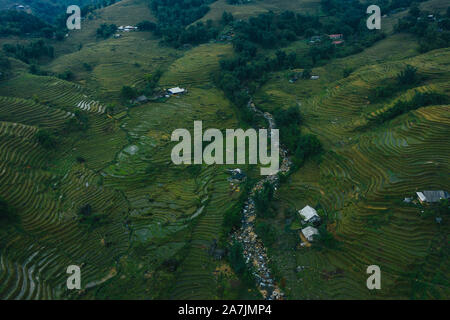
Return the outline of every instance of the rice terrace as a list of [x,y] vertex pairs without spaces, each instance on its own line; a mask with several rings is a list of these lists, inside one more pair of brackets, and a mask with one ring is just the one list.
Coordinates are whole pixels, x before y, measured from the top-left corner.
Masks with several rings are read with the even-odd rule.
[[[450,5],[445,0],[205,0],[0,0],[0,300],[401,300],[448,300],[450,296]],[[250,136],[231,144],[223,138],[230,129],[259,134],[257,147]],[[368,29],[368,6],[378,6],[380,27]],[[211,158],[237,153],[235,161],[202,161],[208,151]],[[177,128],[189,136],[188,147],[180,149]],[[80,28],[67,29],[73,14],[79,14]],[[256,151],[269,157],[272,162],[251,160]],[[173,152],[179,150],[187,162],[173,161]],[[268,310],[248,306],[242,311],[258,313]],[[198,139],[194,136],[199,122],[204,127]],[[65,10],[72,5],[80,9],[70,13]]]

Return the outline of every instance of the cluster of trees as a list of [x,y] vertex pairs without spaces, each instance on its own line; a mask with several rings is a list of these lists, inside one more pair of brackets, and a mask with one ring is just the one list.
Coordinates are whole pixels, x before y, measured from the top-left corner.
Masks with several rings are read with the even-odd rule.
[[238,39],[234,44],[235,51],[239,54],[236,58],[223,60],[220,63],[221,67],[221,71],[216,80],[217,85],[227,94],[228,98],[241,108],[244,116],[243,120],[251,124],[252,120],[252,116],[246,108],[245,108],[249,99],[249,94],[253,93],[256,89],[267,80],[268,74],[270,72],[281,70],[287,68],[298,67],[298,61],[297,55],[294,51],[288,54],[282,50],[278,50],[274,58],[265,57],[261,55],[257,56],[257,47],[250,43]]
[[18,221],[18,216],[16,211],[15,208],[8,204],[7,201],[0,197],[0,220],[1,224],[6,223],[4,222],[10,223],[14,223]]
[[11,35],[18,36],[23,36],[27,35],[43,37],[48,38],[52,38],[55,32],[55,28],[33,15],[29,14],[25,12],[20,12],[13,10],[8,10],[4,11],[0,11],[0,36],[7,36]]
[[209,7],[207,5],[209,1],[205,0],[151,0],[150,7],[155,14],[159,22],[163,26],[186,26],[201,18],[209,11]]
[[156,29],[157,25],[153,22],[146,20],[140,22],[135,26],[137,27],[139,31],[153,31]]
[[1,79],[6,76],[7,72],[11,69],[11,64],[7,57],[1,52],[0,53],[0,79]]
[[56,148],[58,142],[56,137],[54,133],[48,130],[44,129],[40,129],[36,134],[36,138],[39,144],[44,148],[49,150],[52,149]]
[[130,100],[137,96],[137,90],[134,88],[130,86],[123,86],[120,94],[123,100]]
[[322,147],[321,143],[315,135],[311,134],[302,135],[301,133],[300,126],[303,120],[297,106],[293,106],[286,109],[279,109],[273,114],[278,127],[280,128],[280,136],[281,140],[288,148],[292,152],[294,156],[292,160],[295,166],[298,167],[302,166],[307,159],[319,154],[322,152]]
[[97,37],[106,39],[116,32],[117,28],[118,27],[114,24],[109,24],[103,23],[96,31],[96,33]]
[[[290,12],[284,12],[278,16],[272,13],[262,14],[254,18],[250,18],[248,22],[240,21],[235,24],[235,29],[238,35],[233,44],[237,57],[220,61],[221,71],[216,80],[217,85],[226,93],[227,97],[237,105],[241,112],[241,119],[249,124],[253,123],[253,113],[246,107],[251,95],[261,85],[267,80],[269,72],[302,66],[302,62],[295,52],[286,53],[285,51],[278,49],[272,58],[258,54],[258,49],[262,47],[280,45],[284,40],[277,35],[282,31],[288,30],[294,34],[289,40],[294,41],[296,37],[304,32],[303,28],[315,22],[314,18],[304,16]],[[318,139],[312,135],[302,136],[300,132],[301,116],[297,107],[292,107],[285,110],[277,110],[274,115],[277,124],[280,129],[281,141],[294,153],[296,166],[301,166],[305,160],[321,151],[321,145]],[[270,33],[276,39],[270,45],[265,42]],[[305,68],[303,75],[309,77],[311,73],[310,68]]]
[[420,82],[420,78],[417,72],[417,68],[410,65],[407,65],[404,70],[397,74],[395,82],[388,82],[387,84],[377,87],[370,92],[369,97],[370,102],[376,102],[380,100],[392,97],[395,93],[400,91],[405,90],[415,85]]
[[146,22],[142,22],[144,30],[154,31],[155,35],[162,37],[162,42],[173,47],[179,47],[185,44],[198,44],[206,42],[213,38],[217,37],[218,31],[212,24],[210,20],[205,24],[200,22],[187,28],[186,27],[204,16],[210,10],[207,4],[211,1],[205,0],[151,0],[150,7],[159,21],[156,25]]
[[424,106],[433,105],[439,105],[447,103],[449,100],[447,96],[445,95],[433,92],[426,92],[424,93],[420,92],[416,92],[412,99],[408,101],[400,100],[396,102],[393,106],[384,112],[379,114],[378,116],[372,119],[372,121],[381,123],[394,118],[409,111],[417,109]]
[[396,32],[407,32],[412,33],[418,36],[420,40],[419,43],[420,45],[419,50],[422,52],[426,52],[431,50],[450,46],[450,7],[444,16],[434,15],[430,19],[428,16],[432,13],[425,11],[421,11],[417,6],[413,6],[409,11],[407,16],[401,18],[395,28]]
[[246,264],[244,258],[243,252],[243,248],[241,244],[235,241],[231,246],[229,250],[229,261],[231,266],[234,271],[245,284],[249,286],[254,286],[254,278],[252,273],[250,269]]
[[274,212],[271,210],[271,206],[270,204],[274,197],[274,189],[271,183],[267,182],[266,181],[263,185],[262,189],[257,192],[256,193],[254,197],[255,205],[257,216],[262,218],[273,217]]
[[275,228],[270,224],[266,222],[262,221],[263,222],[258,222],[256,225],[255,230],[259,237],[261,237],[262,241],[264,242],[265,246],[270,247],[276,242],[277,238],[277,232]]
[[163,73],[162,71],[158,69],[153,74],[149,74],[145,75],[145,87],[143,91],[144,94],[152,96],[154,92],[157,87],[159,80]]
[[86,204],[79,209],[78,218],[79,218],[79,222],[88,226],[90,230],[94,229],[98,227],[107,223],[107,216],[106,214],[94,213],[90,204]]
[[38,41],[33,41],[27,44],[18,44],[14,45],[10,44],[3,44],[3,51],[8,55],[12,56],[17,59],[24,61],[25,63],[29,63],[37,60],[42,57],[46,57],[53,58],[54,56],[54,49],[52,46],[46,45],[43,40],[36,40]]
[[88,129],[89,125],[89,120],[87,115],[79,110],[74,111],[75,116],[66,121],[65,126],[65,131],[68,132],[86,131]]
[[239,39],[257,44],[264,48],[274,48],[279,47],[297,39],[298,36],[311,36],[315,34],[317,30],[321,28],[321,24],[319,21],[318,17],[309,16],[298,14],[290,11],[286,11],[280,14],[274,14],[273,12],[261,14],[255,17],[251,17],[248,21],[238,20],[233,25],[235,30],[238,35]]

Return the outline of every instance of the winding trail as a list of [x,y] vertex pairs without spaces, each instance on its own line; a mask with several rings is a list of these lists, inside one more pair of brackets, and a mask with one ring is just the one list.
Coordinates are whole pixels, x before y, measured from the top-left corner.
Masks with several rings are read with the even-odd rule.
[[[261,241],[256,234],[254,229],[255,225],[256,215],[254,197],[257,192],[262,189],[264,184],[267,182],[273,186],[275,192],[279,184],[279,176],[276,174],[267,176],[257,182],[251,191],[248,198],[244,204],[242,212],[242,224],[241,228],[233,233],[232,238],[236,240],[242,244],[243,250],[244,258],[248,266],[253,266],[253,274],[257,282],[257,286],[263,297],[268,300],[276,300],[283,299],[284,294],[274,280],[268,266],[269,260],[266,249]],[[263,117],[268,121],[269,129],[275,129],[276,125],[272,115],[269,113],[258,110],[250,99],[248,106],[254,113]],[[285,174],[290,170],[291,162],[287,155],[287,150],[282,148],[280,144],[280,172]]]

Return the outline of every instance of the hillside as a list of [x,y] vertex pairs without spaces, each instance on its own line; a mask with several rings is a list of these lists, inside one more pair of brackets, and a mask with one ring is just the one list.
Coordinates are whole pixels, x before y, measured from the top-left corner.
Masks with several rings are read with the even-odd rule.
[[[199,19],[163,24],[163,13],[155,11],[147,0],[123,0],[91,10],[82,21],[82,30],[70,30],[64,39],[9,34],[0,40],[0,205],[7,204],[0,218],[0,299],[262,299],[264,294],[256,281],[237,268],[232,232],[240,227],[242,207],[250,192],[250,186],[260,180],[259,165],[175,165],[171,160],[171,133],[180,127],[193,131],[193,121],[202,120],[204,128],[234,128],[267,127],[265,119],[245,112],[251,101],[259,111],[272,113],[278,122],[281,112],[294,109],[301,119],[294,126],[299,137],[317,137],[321,151],[298,161],[296,149],[286,152],[295,164],[287,177],[282,177],[265,209],[270,215],[256,214],[256,225],[270,225],[271,239],[257,227],[256,233],[266,248],[273,277],[288,299],[449,299],[449,215],[438,215],[436,207],[403,201],[421,190],[450,190],[450,144],[449,133],[450,48],[439,42],[438,48],[424,46],[430,34],[413,33],[415,26],[399,30],[398,23],[409,17],[410,9],[396,10],[382,18],[382,31],[370,34],[359,20],[346,27],[345,42],[339,46],[326,39],[340,21],[317,0],[253,0],[245,4],[231,4],[226,0],[206,1],[208,8]],[[320,230],[328,236],[302,247],[297,211],[308,205],[317,208],[324,221]],[[81,265],[83,290],[66,290],[67,266]],[[378,264],[382,273],[382,290],[368,291],[366,267]],[[430,0],[419,3],[419,9],[444,17],[449,11],[446,1]],[[135,26],[143,22],[155,23],[146,30],[123,32],[117,29],[103,37],[98,33],[102,25]],[[418,100],[427,94],[438,96],[444,103],[425,103],[394,114],[398,104]],[[264,34],[251,38],[252,26],[243,24],[249,17],[255,23],[270,21]],[[247,183],[230,182],[227,169],[242,168],[247,176]],[[401,86],[397,79],[408,68],[414,69],[415,81]],[[44,54],[24,56],[19,54],[35,47],[40,38]],[[187,90],[185,94],[169,96],[166,89],[179,86]],[[334,9],[344,21],[350,9]],[[323,44],[316,45],[310,40],[320,35]],[[233,18],[225,22],[224,12],[231,13]],[[146,98],[141,104],[134,99],[145,94]],[[2,8],[11,4],[1,1]]]

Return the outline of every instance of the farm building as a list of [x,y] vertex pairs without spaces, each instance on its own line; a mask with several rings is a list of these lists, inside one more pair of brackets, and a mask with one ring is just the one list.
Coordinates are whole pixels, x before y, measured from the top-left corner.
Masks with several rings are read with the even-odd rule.
[[308,205],[302,209],[297,212],[303,217],[303,221],[309,223],[313,223],[315,224],[320,222],[320,216],[318,215],[316,210]]
[[314,239],[314,235],[318,235],[319,233],[317,229],[311,226],[309,226],[301,230],[303,234],[308,241],[313,241]]
[[338,40],[343,39],[343,34],[330,34],[332,35],[328,35],[329,39],[334,40]]
[[438,202],[442,199],[446,199],[450,198],[450,196],[448,192],[441,190],[437,190],[435,191],[428,191],[416,192],[418,198],[421,203],[433,203]]
[[169,94],[175,95],[178,94],[184,93],[186,90],[183,88],[177,87],[173,87],[175,88],[171,88],[167,90]]
[[232,170],[227,170],[231,175],[231,180],[237,180],[241,181],[245,179],[246,177],[246,175],[241,169],[237,168]]

